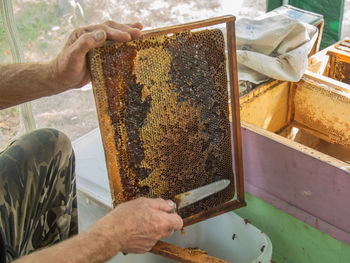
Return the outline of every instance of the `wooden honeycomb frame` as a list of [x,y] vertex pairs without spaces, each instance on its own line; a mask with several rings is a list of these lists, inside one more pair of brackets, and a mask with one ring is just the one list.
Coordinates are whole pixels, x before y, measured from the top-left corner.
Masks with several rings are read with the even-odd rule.
[[[236,188],[237,199],[229,201],[208,209],[184,218],[184,225],[189,225],[200,221],[226,212],[246,205],[244,199],[243,171],[242,156],[239,109],[239,100],[237,80],[237,71],[235,45],[235,40],[234,27],[235,17],[231,16],[225,16],[212,19],[191,23],[148,31],[144,32],[142,39],[150,39],[156,36],[173,34],[187,30],[187,31],[215,25],[219,24],[226,23],[226,31],[227,33],[226,40],[230,90],[232,119],[231,132],[231,136],[233,149],[232,162],[234,165]],[[118,162],[116,155],[115,144],[115,132],[112,128],[112,123],[111,118],[108,113],[108,106],[106,102],[108,96],[103,93],[104,99],[100,99],[101,95],[101,87],[103,86],[104,76],[102,74],[103,70],[101,64],[96,63],[96,59],[100,54],[95,50],[90,53],[90,60],[93,84],[102,138],[106,156],[106,160],[109,177],[114,203],[116,206],[120,201],[126,201],[119,197],[123,190],[123,186],[120,177],[120,172],[115,164]]]

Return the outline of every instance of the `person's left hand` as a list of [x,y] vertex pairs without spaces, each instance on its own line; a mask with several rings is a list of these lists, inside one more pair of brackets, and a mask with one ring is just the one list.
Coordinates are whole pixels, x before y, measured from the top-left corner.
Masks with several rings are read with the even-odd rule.
[[54,81],[57,82],[58,87],[56,88],[62,91],[74,88],[79,88],[90,82],[90,74],[87,65],[87,56],[86,56],[90,49],[102,46],[106,39],[122,42],[126,42],[137,38],[142,35],[142,26],[140,23],[130,24],[119,24],[113,21],[108,21],[102,24],[94,25],[76,29],[72,32],[67,41],[65,46],[55,59],[50,64]]

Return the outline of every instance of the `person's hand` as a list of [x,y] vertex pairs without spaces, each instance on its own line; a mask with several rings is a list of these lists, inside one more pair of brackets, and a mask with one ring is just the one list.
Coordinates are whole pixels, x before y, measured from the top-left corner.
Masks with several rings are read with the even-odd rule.
[[94,25],[75,29],[69,37],[63,49],[58,55],[50,64],[52,71],[54,81],[56,81],[59,89],[65,90],[73,88],[79,88],[90,82],[90,74],[88,69],[86,56],[90,49],[102,46],[106,39],[122,42],[126,42],[137,38],[141,36],[142,32],[141,33],[142,26],[140,23],[130,24],[119,24],[113,21],[108,21],[102,24]]
[[96,231],[105,235],[108,235],[108,240],[112,247],[125,253],[144,253],[151,250],[152,248],[160,238],[172,235],[176,230],[180,230],[183,226],[183,222],[180,216],[175,213],[170,213],[174,210],[175,204],[170,200],[142,198],[123,203],[118,206],[108,214],[97,222],[95,224],[90,231]]

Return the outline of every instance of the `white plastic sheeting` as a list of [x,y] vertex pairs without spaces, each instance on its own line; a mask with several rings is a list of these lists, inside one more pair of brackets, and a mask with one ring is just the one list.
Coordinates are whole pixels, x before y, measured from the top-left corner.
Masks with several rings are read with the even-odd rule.
[[237,59],[238,65],[238,77],[240,81],[249,81],[258,84],[270,78],[287,81],[299,81],[301,77],[307,68],[308,60],[308,54],[311,50],[317,38],[318,30],[315,26],[303,23],[281,15],[273,16],[255,20],[244,18],[237,21],[236,26]]

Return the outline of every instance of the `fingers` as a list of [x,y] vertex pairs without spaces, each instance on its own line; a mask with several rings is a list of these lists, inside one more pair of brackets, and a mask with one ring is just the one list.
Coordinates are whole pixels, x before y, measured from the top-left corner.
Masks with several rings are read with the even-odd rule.
[[84,33],[85,32],[89,32],[98,30],[102,30],[106,32],[108,40],[109,39],[110,40],[122,42],[126,42],[139,37],[142,35],[141,28],[142,30],[142,26],[140,23],[130,24],[119,24],[113,21],[108,21],[102,24],[94,25],[83,28]]
[[105,41],[107,36],[105,32],[101,30],[97,30],[97,31],[86,33],[80,36],[75,42],[72,46],[73,50],[72,51],[73,55],[85,57],[89,50],[93,48],[100,47]]
[[115,242],[116,246],[122,251],[129,253],[144,253],[150,250],[157,241],[163,237],[171,236],[176,230],[180,230],[183,226],[183,222],[180,216],[175,213],[169,213],[174,207],[174,203],[169,200],[164,200],[160,198],[154,199],[142,197],[121,204],[100,221],[103,229],[110,224],[112,225],[113,232],[107,231]]
[[129,32],[125,32],[117,29],[112,30],[108,29],[106,30],[107,36],[107,38],[110,40],[121,42],[126,42],[131,40],[134,39],[130,33]]
[[[66,43],[65,47],[71,46],[81,39],[86,40],[86,36],[93,32],[98,32],[102,31],[105,32],[106,36],[101,42],[103,43],[106,39],[122,42],[126,42],[131,40],[136,39],[142,35],[141,31],[143,27],[141,23],[127,24],[119,24],[113,21],[108,21],[104,23],[81,28],[78,28],[73,31]],[[95,38],[96,41],[100,43],[100,40]],[[91,42],[90,44],[96,44]],[[102,44],[98,45],[99,46]]]
[[148,202],[148,205],[153,208],[159,210],[164,213],[161,214],[163,220],[160,224],[160,231],[162,235],[162,236],[166,236],[166,233],[168,233],[170,229],[175,231],[178,230],[182,229],[183,225],[183,221],[181,217],[176,213],[172,213],[175,207],[175,203],[173,201],[169,200],[165,200],[160,198],[154,199],[148,199],[144,198],[141,202]]
[[142,254],[147,252],[150,251],[157,242],[159,240],[149,239],[144,239],[140,242],[139,240],[135,240],[133,243],[134,247],[124,249],[123,252],[124,254],[131,253]]
[[[126,42],[132,40],[134,35],[136,36],[136,34],[131,30],[125,31],[127,30],[122,29],[122,27],[116,28],[114,28],[104,24],[98,24],[100,25],[95,25],[84,28],[85,33],[86,32],[90,32],[100,30],[104,31],[107,35],[107,39],[115,41],[124,42]],[[138,30],[139,31],[140,30],[136,29],[134,30]]]
[[139,28],[137,29],[141,30],[143,29],[143,25],[141,23],[137,22],[133,24],[126,24],[129,26],[133,28]]
[[171,213],[173,214],[165,214],[164,217],[167,221],[168,222],[168,226],[166,230],[169,231],[169,229],[173,229],[174,231],[179,230],[181,230],[183,227],[183,221],[181,217],[177,214],[175,213]]
[[173,211],[175,207],[175,203],[174,202],[170,200],[166,200],[159,198],[155,199],[149,199],[149,205],[152,207],[162,211],[167,212],[169,213]]
[[149,200],[149,204],[154,208],[159,210],[165,212],[163,216],[168,222],[170,227],[174,229],[174,230],[178,230],[182,229],[183,225],[183,221],[181,217],[176,213],[173,213],[173,212],[175,208],[175,204],[174,202],[170,200],[166,200],[159,198],[155,199],[147,199]]
[[[132,39],[135,39],[141,36],[142,34],[141,30],[142,30],[143,27],[142,24],[138,23],[130,24],[119,24],[113,21],[108,21],[103,24],[107,25],[107,26],[112,29],[112,33],[113,33],[113,29],[118,30],[129,33]],[[113,34],[111,34],[112,38],[113,36]]]
[[158,199],[149,199],[151,206],[156,209],[161,211],[162,220],[160,223],[160,231],[164,237],[165,234],[169,232],[169,229],[174,230],[174,231],[182,229],[183,225],[183,221],[181,217],[176,213],[172,213],[175,207],[175,203],[170,200],[164,200],[160,198],[156,198]]

